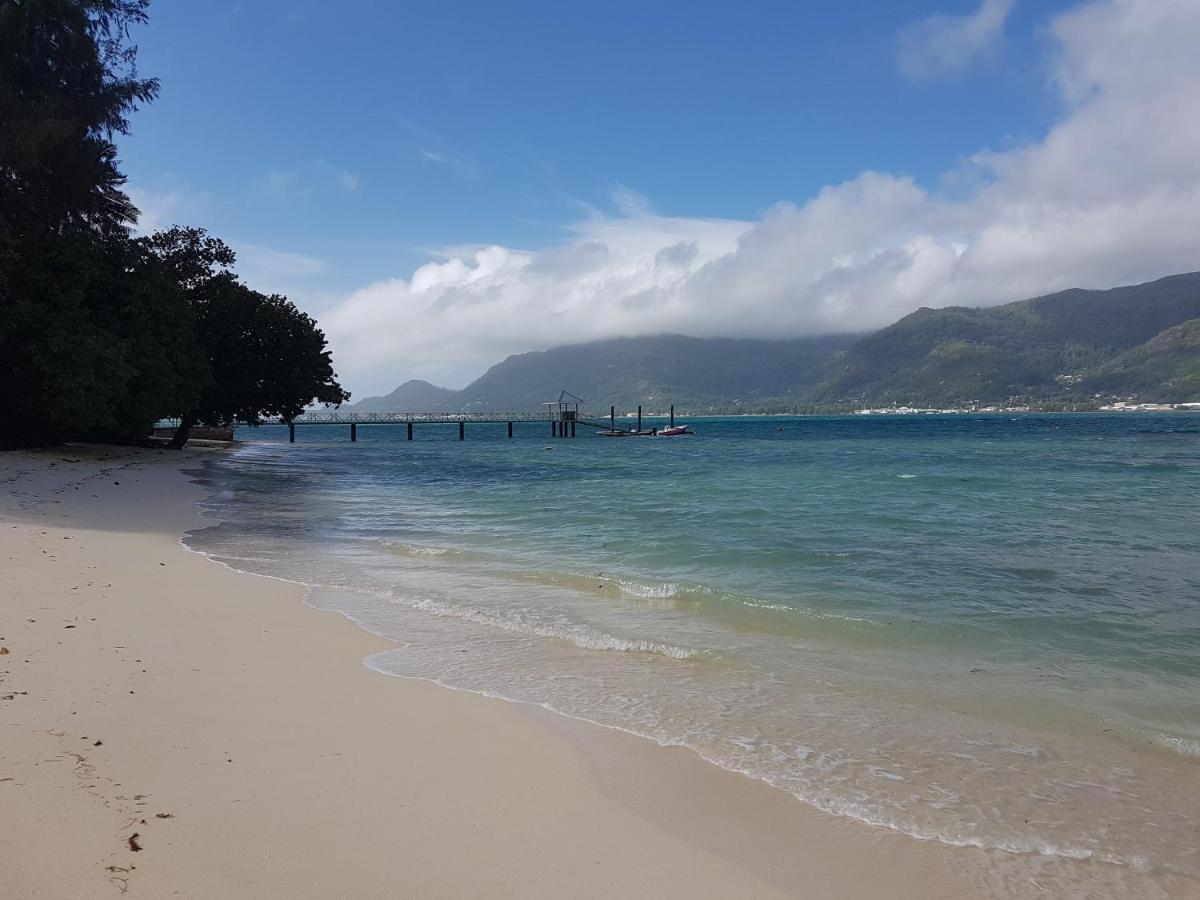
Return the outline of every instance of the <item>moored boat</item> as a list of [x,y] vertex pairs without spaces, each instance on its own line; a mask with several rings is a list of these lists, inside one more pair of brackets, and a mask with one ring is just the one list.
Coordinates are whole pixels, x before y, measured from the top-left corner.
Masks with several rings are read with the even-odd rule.
[[678,436],[695,434],[686,424],[680,424],[667,427],[658,431],[658,436]]

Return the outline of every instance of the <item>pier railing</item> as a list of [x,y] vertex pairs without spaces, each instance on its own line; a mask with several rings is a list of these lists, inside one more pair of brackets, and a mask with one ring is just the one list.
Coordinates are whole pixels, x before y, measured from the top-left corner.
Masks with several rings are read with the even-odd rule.
[[[537,421],[548,422],[551,418],[546,412],[505,413],[501,412],[423,413],[361,413],[313,412],[291,419],[292,424],[299,425],[393,424],[416,423],[451,424],[460,422],[477,423],[525,422]],[[264,424],[289,424],[286,420],[275,418],[264,420]]]
[[548,422],[552,427],[553,436],[559,436],[559,423],[546,412],[517,412],[509,413],[487,412],[437,413],[368,413],[310,412],[290,420],[276,419],[265,420],[265,424],[278,424],[287,425],[289,430],[289,442],[295,443],[295,430],[297,426],[350,426],[350,441],[358,441],[358,425],[406,425],[408,441],[414,440],[414,424],[439,424],[458,425],[458,440],[465,440],[467,423],[489,423],[507,425],[507,438],[513,438],[513,427],[515,422]]
[[[408,440],[413,440],[414,425],[422,424],[458,425],[458,439],[465,440],[465,425],[470,424],[506,424],[508,437],[512,439],[514,423],[540,422],[549,424],[552,437],[576,437],[577,425],[612,432],[642,433],[642,408],[638,406],[636,431],[617,428],[615,407],[610,407],[608,416],[594,415],[581,415],[578,408],[566,409],[559,403],[559,409],[534,412],[495,412],[487,411],[444,413],[380,413],[328,412],[312,411],[291,419],[276,417],[262,419],[262,424],[288,426],[289,441],[295,443],[295,428],[302,426],[349,426],[351,441],[357,441],[358,425],[406,425]],[[161,427],[172,427],[178,425],[178,420],[163,420],[157,424]],[[674,407],[672,404],[669,415],[670,422],[674,425]]]

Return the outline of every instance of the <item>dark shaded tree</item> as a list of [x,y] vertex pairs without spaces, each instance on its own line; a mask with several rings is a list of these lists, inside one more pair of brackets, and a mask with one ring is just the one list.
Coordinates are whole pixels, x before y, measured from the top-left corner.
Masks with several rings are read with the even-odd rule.
[[127,230],[138,214],[124,190],[114,138],[129,131],[128,115],[157,95],[158,81],[139,77],[129,28],[144,23],[149,0],[0,0],[0,374],[9,400],[3,444],[71,438],[142,438],[158,418],[177,414],[185,422],[178,436],[182,444],[192,422],[258,421],[266,415],[294,416],[311,401],[338,403],[347,396],[337,383],[322,332],[283,297],[261,295],[240,284],[230,271],[235,256],[223,242],[196,228],[178,228],[132,240]]
[[114,438],[145,438],[156,421],[172,411],[194,403],[211,379],[202,348],[195,338],[195,317],[185,290],[180,287],[176,273],[151,250],[145,240],[124,242],[125,251],[120,254],[123,282],[116,277],[109,284],[122,286],[115,300],[117,321],[125,338],[132,371],[116,404]]
[[210,374],[196,403],[180,413],[181,422],[171,446],[183,447],[194,424],[219,425],[241,422],[257,425],[266,417],[296,418],[312,403],[339,405],[351,396],[338,384],[324,335],[314,320],[281,295],[266,295],[242,285],[232,274],[220,272],[193,293],[196,334]]
[[146,343],[152,335],[182,328],[189,313],[181,298],[152,288],[157,263],[130,245],[125,228],[137,215],[122,187],[125,179],[117,164],[114,136],[128,132],[128,114],[157,93],[157,81],[138,78],[128,28],[145,20],[146,0],[0,0],[0,373],[10,402],[4,442],[125,434],[143,427],[121,418],[147,408],[171,347]]
[[137,77],[135,47],[129,43],[129,27],[146,22],[147,0],[0,0],[0,226],[18,239],[30,230],[58,231],[76,224],[104,231],[135,221],[137,211],[122,190],[125,179],[118,166],[114,136],[128,133],[128,114],[157,95],[158,80]]
[[143,247],[160,260],[176,284],[185,291],[194,291],[208,283],[218,273],[230,270],[236,262],[236,253],[220,239],[208,234],[205,229],[196,227],[174,226],[139,240]]
[[266,416],[294,417],[312,403],[339,404],[349,397],[336,380],[325,337],[314,321],[282,296],[261,294],[243,285],[231,270],[237,258],[230,247],[201,228],[177,226],[138,241],[139,246],[152,256],[187,302],[191,316],[188,334],[204,369],[191,383],[195,389],[185,401],[170,408],[181,421],[171,446],[183,447],[194,424],[223,425],[239,422],[258,424]]
[[8,293],[3,316],[3,360],[9,404],[9,442],[43,441],[79,437],[122,439],[145,437],[156,418],[195,399],[207,371],[194,339],[192,312],[167,267],[142,244],[116,235],[103,239],[74,230],[36,243],[36,252],[23,254],[22,264],[7,274]]

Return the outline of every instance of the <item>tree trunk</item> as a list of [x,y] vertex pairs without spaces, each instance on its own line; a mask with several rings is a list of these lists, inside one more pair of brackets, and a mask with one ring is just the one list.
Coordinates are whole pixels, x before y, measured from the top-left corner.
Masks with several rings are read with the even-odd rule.
[[188,441],[193,426],[197,418],[192,414],[187,414],[182,417],[179,425],[169,445],[170,449],[183,449]]

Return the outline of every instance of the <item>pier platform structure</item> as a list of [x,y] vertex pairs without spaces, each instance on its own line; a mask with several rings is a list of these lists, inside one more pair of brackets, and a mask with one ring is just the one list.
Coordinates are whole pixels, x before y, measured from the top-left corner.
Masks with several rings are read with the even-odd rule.
[[467,424],[505,424],[507,429],[507,437],[512,438],[514,422],[551,422],[545,413],[489,412],[463,413],[364,413],[312,412],[290,420],[276,419],[264,420],[264,424],[277,424],[289,426],[289,442],[295,443],[295,428],[303,426],[349,426],[351,441],[358,441],[358,425],[384,425],[405,426],[408,440],[414,440],[414,426],[419,425],[458,425],[458,438],[465,441]]
[[[636,429],[625,428],[625,416],[618,425],[614,406],[610,406],[608,417],[581,414],[580,408],[584,400],[564,390],[557,400],[544,403],[545,412],[495,412],[421,413],[417,412],[363,413],[331,411],[327,412],[313,411],[291,419],[275,418],[264,419],[263,424],[287,425],[290,443],[294,443],[297,427],[332,426],[349,427],[350,441],[358,441],[358,425],[388,425],[405,427],[407,440],[414,440],[414,428],[419,425],[458,425],[458,440],[465,440],[467,424],[505,424],[508,439],[513,437],[515,423],[541,422],[547,425],[553,438],[576,437],[579,425],[609,434],[635,435],[647,433],[642,430],[642,406],[637,407]],[[674,425],[675,408],[670,405],[669,424]]]

